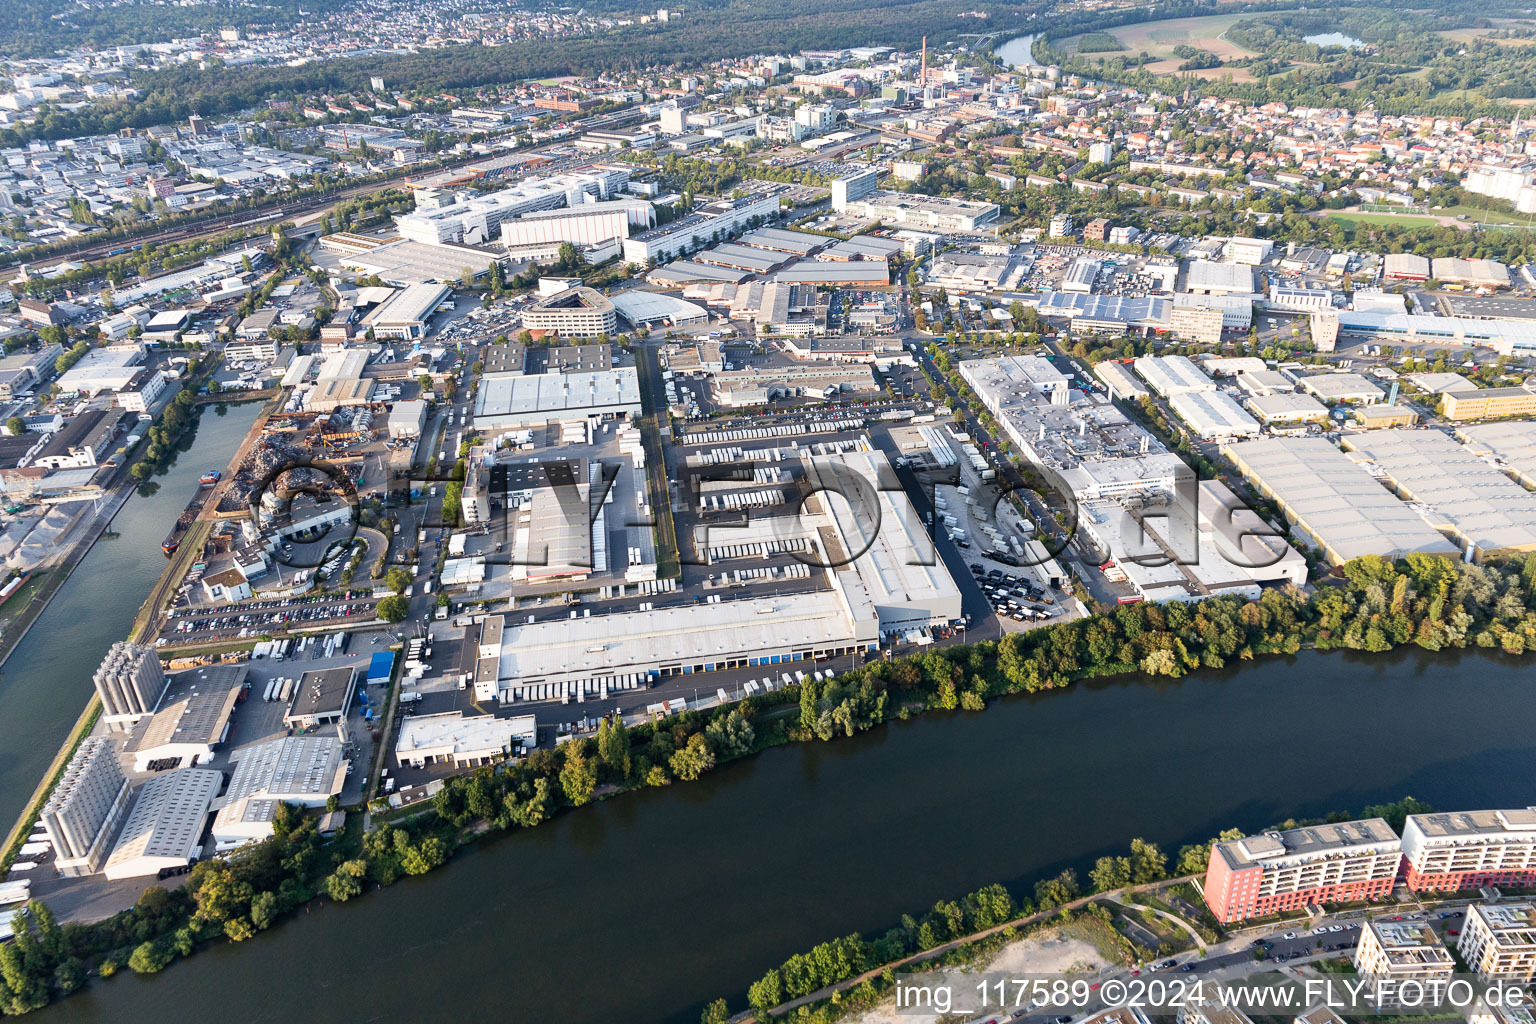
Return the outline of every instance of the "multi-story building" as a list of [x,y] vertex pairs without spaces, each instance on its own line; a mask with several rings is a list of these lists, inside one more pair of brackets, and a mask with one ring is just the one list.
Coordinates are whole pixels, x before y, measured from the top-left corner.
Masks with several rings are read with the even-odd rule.
[[166,688],[166,679],[153,648],[117,641],[109,650],[92,678],[103,705],[104,720],[112,729],[127,730],[141,718],[153,713]]
[[1422,983],[1449,982],[1454,970],[1454,960],[1431,927],[1423,921],[1375,919],[1364,922],[1352,962],[1362,978],[1381,991],[1386,991],[1385,983],[1398,983],[1410,980]]
[[525,311],[522,318],[523,326],[531,331],[557,332],[563,336],[594,336],[617,331],[617,311],[613,303],[601,293],[589,287],[577,286],[538,300]]
[[1403,830],[1404,877],[1407,887],[1416,891],[1461,891],[1496,885],[1536,885],[1536,807],[1514,809],[1409,815]]
[[676,220],[625,239],[621,245],[624,262],[643,266],[652,260],[662,262],[734,236],[744,228],[764,222],[779,212],[777,193],[757,192],[737,198],[726,198],[705,205]]
[[57,860],[56,867],[61,875],[83,875],[97,872],[105,858],[110,835],[127,802],[129,789],[111,740],[106,737],[93,737],[85,740],[72,758],[42,811],[40,818],[53,844]]
[[1536,977],[1536,907],[1530,901],[1504,904],[1479,904],[1469,907],[1458,946],[1458,953],[1483,982],[1506,981],[1528,984]]
[[866,168],[845,175],[834,180],[831,185],[831,207],[834,211],[841,212],[846,210],[849,203],[870,196],[877,188],[879,173],[877,168]]
[[1214,844],[1203,889],[1206,902],[1219,921],[1232,922],[1323,903],[1378,899],[1391,893],[1401,859],[1401,841],[1382,818],[1303,827],[1283,832],[1272,832]]
[[1451,391],[1444,393],[1441,400],[1442,412],[1446,419],[1457,420],[1485,419],[1536,413],[1536,391],[1522,387],[1500,387]]

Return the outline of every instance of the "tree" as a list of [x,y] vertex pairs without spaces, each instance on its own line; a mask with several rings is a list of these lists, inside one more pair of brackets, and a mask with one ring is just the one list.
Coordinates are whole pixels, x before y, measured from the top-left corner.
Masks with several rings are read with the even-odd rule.
[[376,613],[379,618],[390,623],[397,623],[405,619],[409,613],[409,602],[401,595],[390,595],[380,600],[376,607]]
[[1128,858],[1107,856],[1099,858],[1094,867],[1089,873],[1089,877],[1096,891],[1105,892],[1121,888],[1131,881],[1131,865]]
[[599,755],[603,763],[611,770],[621,776],[627,775],[630,767],[630,739],[627,729],[619,718],[602,720],[599,725],[597,740]]
[[12,416],[6,422],[6,427],[9,433],[14,436],[18,436],[24,433],[26,429],[25,421],[20,416]]
[[731,1018],[726,999],[720,998],[710,1003],[701,1014],[701,1024],[725,1024]]
[[715,755],[708,742],[702,734],[693,734],[683,748],[676,751],[672,756],[669,763],[674,775],[685,781],[693,781],[715,766]]
[[367,862],[361,859],[354,859],[343,862],[325,881],[325,891],[330,898],[338,902],[344,902],[362,892],[362,879],[367,873]]
[[1167,857],[1158,846],[1136,837],[1132,842],[1130,860],[1132,875],[1132,881],[1136,884],[1144,884],[1161,880],[1166,877]]
[[565,763],[560,772],[560,781],[567,798],[573,806],[581,806],[590,801],[597,782],[596,766],[588,758],[583,741],[573,741],[566,746]]
[[408,570],[398,567],[390,569],[386,575],[386,585],[396,594],[402,594],[411,585],[413,578]]
[[156,973],[162,970],[174,960],[175,954],[173,950],[159,940],[143,942],[134,949],[130,956],[128,965],[135,973],[142,974]]
[[749,1003],[760,1019],[765,1018],[766,1011],[778,1005],[782,1000],[782,982],[778,970],[770,970],[765,976],[750,986],[747,994]]

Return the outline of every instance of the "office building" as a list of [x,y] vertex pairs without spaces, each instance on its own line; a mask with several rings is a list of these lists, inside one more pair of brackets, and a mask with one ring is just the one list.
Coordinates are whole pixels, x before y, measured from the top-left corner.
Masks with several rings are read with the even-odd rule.
[[776,192],[755,192],[736,198],[720,199],[695,209],[676,220],[625,239],[621,246],[624,262],[644,267],[653,261],[660,263],[734,236],[747,228],[756,226],[779,213],[779,200]]
[[1172,305],[1169,320],[1169,331],[1177,337],[1207,345],[1220,345],[1222,340],[1222,332],[1226,324],[1226,315],[1222,309],[1194,304],[1180,304],[1176,302]]
[[105,737],[86,738],[72,757],[40,814],[40,820],[53,844],[58,874],[69,876],[91,874],[100,870],[113,829],[128,801],[129,788],[118,761],[112,741]]
[[613,303],[599,291],[585,286],[578,286],[538,299],[522,313],[523,327],[531,331],[552,332],[563,336],[588,337],[617,332],[617,312]]
[[133,726],[139,719],[152,713],[165,691],[166,680],[158,658],[152,648],[132,644],[125,641],[118,641],[111,647],[92,678],[103,705],[103,719],[110,728],[125,731]]
[[[1445,983],[1450,981],[1455,968],[1454,959],[1431,927],[1423,921],[1377,918],[1367,920],[1362,926],[1352,961],[1361,979],[1380,992],[1390,992],[1392,986],[1411,981],[1421,984]],[[1392,1005],[1385,1001],[1379,1005]]]
[[1445,392],[1441,398],[1441,413],[1447,419],[1460,421],[1536,415],[1536,390],[1523,387],[1497,387]]
[[1521,887],[1536,885],[1536,807],[1409,815],[1403,828],[1404,880],[1408,888],[1417,891],[1463,891],[1498,885]]
[[1457,948],[1464,962],[1484,983],[1509,982],[1526,985],[1536,978],[1536,906],[1529,902],[1474,904],[1468,908]]
[[1212,847],[1204,888],[1205,901],[1219,921],[1228,923],[1331,902],[1346,902],[1384,898],[1391,893],[1402,857],[1400,840],[1383,819],[1374,819],[1319,825],[1219,842]]
[[879,171],[872,167],[856,171],[833,180],[831,184],[831,208],[836,212],[845,212],[850,202],[862,199],[874,193],[878,183]]

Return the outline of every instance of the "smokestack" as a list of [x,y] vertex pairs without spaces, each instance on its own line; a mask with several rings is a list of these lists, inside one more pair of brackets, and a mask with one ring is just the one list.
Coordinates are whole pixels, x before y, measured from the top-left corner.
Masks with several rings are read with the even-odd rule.
[[920,89],[926,87],[927,81],[927,53],[926,36],[922,36],[922,46],[921,67],[919,85]]

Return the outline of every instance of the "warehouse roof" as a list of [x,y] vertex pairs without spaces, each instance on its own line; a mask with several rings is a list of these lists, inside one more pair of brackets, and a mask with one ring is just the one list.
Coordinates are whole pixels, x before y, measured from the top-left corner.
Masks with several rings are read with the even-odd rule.
[[1252,267],[1244,265],[1197,260],[1191,262],[1188,267],[1185,290],[1191,292],[1207,291],[1233,293],[1250,293],[1254,291],[1254,276]]
[[828,262],[817,260],[801,260],[781,270],[772,279],[782,283],[801,283],[817,285],[856,284],[871,282],[882,284],[889,284],[889,264],[883,259],[864,259],[866,260]]
[[196,854],[209,808],[223,781],[222,772],[207,769],[185,768],[152,777],[136,790],[132,808],[104,868],[105,873],[113,876],[114,868],[133,874],[132,862],[142,858],[186,859]]
[[1235,399],[1223,392],[1214,390],[1203,392],[1178,392],[1169,399],[1172,410],[1201,437],[1213,438],[1260,433],[1259,423],[1242,408]]
[[1416,503],[1421,516],[1440,530],[1449,531],[1479,552],[1536,550],[1536,493],[1530,492],[1439,430],[1399,428],[1345,437],[1346,444],[1384,471],[1401,495]]
[[1313,397],[1292,392],[1276,392],[1264,394],[1257,394],[1247,400],[1247,406],[1264,422],[1278,421],[1282,423],[1303,419],[1327,419],[1327,409]]
[[621,367],[605,371],[537,374],[483,380],[476,398],[475,417],[548,415],[552,418],[577,418],[609,410],[640,409],[640,396],[636,371],[633,367]]
[[1342,562],[1367,554],[1395,557],[1412,552],[1457,555],[1457,549],[1365,469],[1323,438],[1268,438],[1225,445],[1222,450],[1267,493],[1273,495],[1291,517],[1329,549],[1331,556]]
[[738,239],[740,244],[758,248],[783,252],[801,256],[805,256],[828,244],[832,239],[813,234],[773,228],[762,228]]
[[1324,401],[1335,402],[1357,400],[1372,402],[1380,400],[1385,394],[1383,390],[1359,373],[1329,373],[1302,377],[1299,382],[1301,387]]

